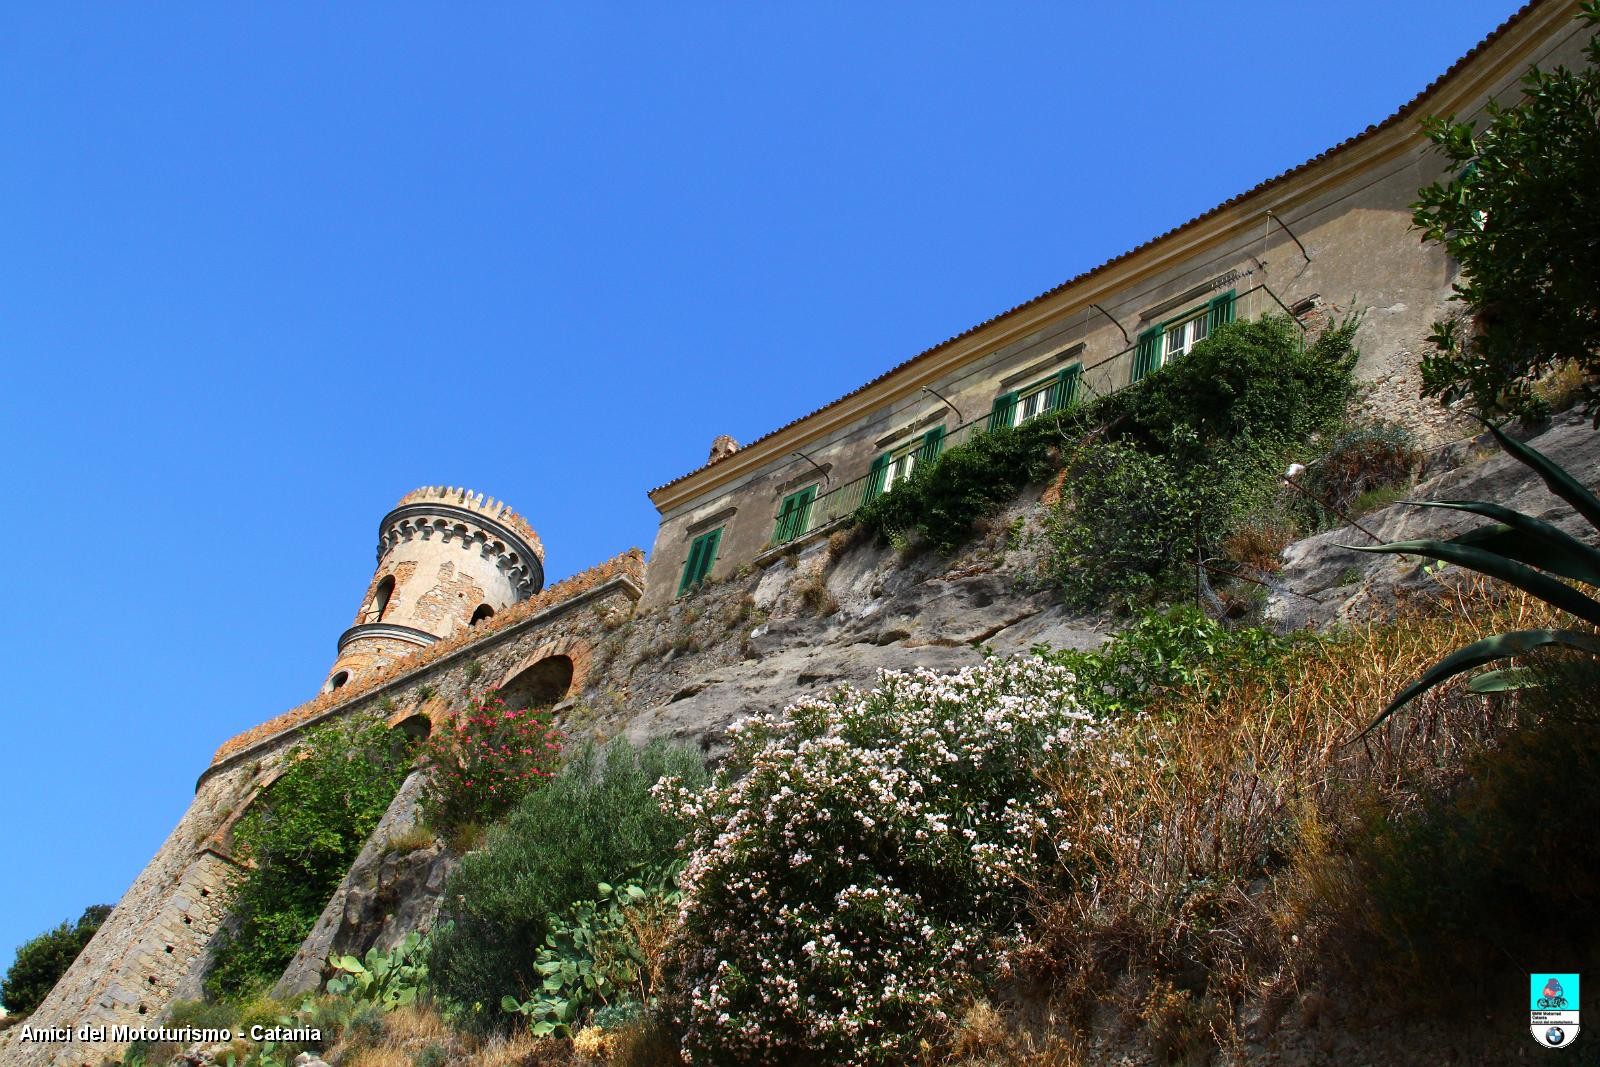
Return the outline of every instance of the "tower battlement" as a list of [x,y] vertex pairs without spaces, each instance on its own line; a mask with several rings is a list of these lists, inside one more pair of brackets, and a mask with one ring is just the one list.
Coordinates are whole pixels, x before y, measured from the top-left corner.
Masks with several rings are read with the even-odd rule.
[[423,486],[406,493],[396,504],[396,510],[417,504],[440,503],[474,512],[507,527],[521,539],[542,564],[544,551],[540,537],[528,522],[506,503],[464,487]]

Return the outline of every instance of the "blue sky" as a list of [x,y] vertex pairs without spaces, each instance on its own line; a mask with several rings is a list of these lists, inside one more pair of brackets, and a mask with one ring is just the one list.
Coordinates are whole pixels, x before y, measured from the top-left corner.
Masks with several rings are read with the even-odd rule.
[[510,501],[542,532],[552,581],[654,536],[647,490],[701,464],[716,433],[747,441],[835,397],[910,355],[1163,231],[1384,118],[1512,12],[1516,0],[1346,1],[1221,9],[1211,4],[535,5],[10,5],[0,16],[0,215],[7,245],[0,259],[0,485],[12,510],[3,633],[6,712],[0,756],[0,968],[24,938],[123,892],[178,819],[220,741],[315,694],[372,571],[377,521],[411,487],[461,484]]

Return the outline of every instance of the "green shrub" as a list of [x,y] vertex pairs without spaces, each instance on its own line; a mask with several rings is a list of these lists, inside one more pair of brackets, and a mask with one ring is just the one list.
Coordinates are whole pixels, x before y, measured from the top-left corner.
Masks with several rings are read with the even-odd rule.
[[501,1011],[502,996],[525,998],[541,981],[532,965],[550,930],[548,919],[593,896],[598,883],[623,881],[673,858],[685,825],[678,816],[663,812],[650,790],[663,777],[675,778],[693,790],[708,779],[699,753],[657,742],[639,750],[620,740],[603,748],[583,746],[545,787],[525,797],[504,822],[490,831],[486,847],[464,859],[445,887],[443,915],[452,925],[435,930],[429,964],[434,994],[448,1003],[464,1024],[478,1030],[509,1027],[512,1019]]
[[550,723],[550,712],[537,708],[510,709],[494,690],[471,699],[468,709],[434,731],[424,744],[424,756],[434,767],[421,803],[422,820],[426,825],[450,838],[459,829],[473,824],[488,825],[505,814],[529,791],[544,783],[551,775],[560,755],[562,734]]
[[1095,728],[1072,696],[1068,672],[1037,657],[988,661],[953,675],[888,673],[870,694],[845,690],[791,707],[782,718],[747,719],[731,730],[733,750],[709,791],[676,794],[673,802],[690,824],[691,855],[683,876],[685,1046],[696,1064],[916,1062],[923,1041],[934,1039],[989,965],[990,938],[1022,918],[1026,886],[1039,875],[1047,809],[1036,765],[1051,753],[1069,756]]
[[1195,523],[1200,510],[1199,489],[1166,459],[1121,442],[1099,441],[1080,448],[1072,460],[1062,498],[1046,518],[1047,570],[1069,604],[1086,609],[1110,607],[1127,612],[1140,603],[1175,595],[1194,580]]
[[349,719],[313,729],[285,760],[287,768],[235,825],[234,854],[255,864],[234,882],[233,918],[219,938],[214,965],[204,983],[213,998],[248,996],[275,981],[309,932],[342,877],[394,797],[410,763],[410,750],[396,747],[394,734],[377,721]]
[[1046,525],[1048,570],[1071,606],[1128,611],[1143,603],[1175,598],[1195,586],[1197,562],[1223,557],[1229,535],[1244,526],[1280,521],[1281,476],[1288,459],[1338,422],[1354,394],[1354,319],[1330,328],[1308,345],[1291,319],[1270,317],[1256,321],[1225,324],[1181,359],[1157,371],[1137,386],[1111,395],[1085,409],[1079,418],[1102,428],[1068,453],[1062,497]]
[[25,942],[18,948],[14,959],[0,984],[0,1000],[8,1014],[25,1015],[32,1012],[47,995],[111,912],[109,905],[93,905],[86,909],[75,923],[66,922]]
[[1006,507],[1023,487],[1046,478],[1052,468],[1050,447],[1064,442],[1064,429],[1076,424],[1069,412],[1038,417],[1016,428],[1004,428],[979,434],[945,452],[936,463],[918,466],[909,478],[855,512],[855,522],[886,541],[916,531],[932,546],[948,553],[967,539],[977,521]]
[[1205,684],[1224,687],[1238,677],[1258,678],[1281,663],[1292,651],[1317,639],[1305,632],[1285,637],[1252,626],[1231,630],[1188,604],[1148,612],[1094,651],[1034,649],[1073,672],[1079,697],[1087,707],[1104,716],[1125,715],[1146,710],[1172,692]]
[[1160,368],[1135,387],[1111,394],[1088,411],[1094,422],[1149,451],[1170,454],[1174,432],[1193,443],[1193,448],[1172,457],[1183,464],[1233,455],[1241,449],[1275,451],[1303,443],[1341,418],[1356,393],[1354,335],[1359,322],[1352,318],[1329,328],[1308,344],[1299,326],[1284,315],[1224,324],[1183,357]]

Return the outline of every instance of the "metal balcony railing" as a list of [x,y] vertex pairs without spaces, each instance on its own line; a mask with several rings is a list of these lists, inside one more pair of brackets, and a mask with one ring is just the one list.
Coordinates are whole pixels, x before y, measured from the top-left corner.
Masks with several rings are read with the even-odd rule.
[[[791,542],[849,515],[880,495],[894,490],[887,482],[890,476],[888,469],[874,469],[817,495],[803,514],[775,515],[772,547]],[[1132,379],[1140,346],[1138,341],[1083,368],[1063,406],[1057,396],[1055,405],[1048,410],[1085,403],[1125,388],[1137,387],[1144,378]],[[1234,294],[1229,320],[1251,320],[1269,314],[1283,314],[1305,330],[1282,300],[1268,286],[1260,285]],[[972,439],[976,435],[989,432],[993,415],[989,412],[947,431],[940,442],[939,454]],[[1126,371],[1113,365],[1120,360],[1127,365]],[[1159,331],[1154,335],[1158,343],[1164,341]],[[918,464],[928,461],[919,455]],[[1097,379],[1103,388],[1095,388]]]

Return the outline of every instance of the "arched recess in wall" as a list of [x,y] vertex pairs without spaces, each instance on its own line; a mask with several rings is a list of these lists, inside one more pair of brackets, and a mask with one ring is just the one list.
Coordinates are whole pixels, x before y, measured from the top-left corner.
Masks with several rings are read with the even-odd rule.
[[330,677],[325,688],[325,692],[331,692],[340,688],[348,682],[350,676],[348,671],[342,669]]
[[590,650],[584,642],[568,639],[545,644],[508,671],[498,686],[500,697],[512,708],[552,707],[572,694],[581,691],[587,677],[590,661]]
[[380,622],[386,613],[395,587],[395,577],[391,574],[384,577],[378,584],[375,590],[371,607],[368,613],[369,622]]
[[489,619],[495,614],[493,608],[487,604],[481,604],[472,614],[469,624],[471,626],[476,626]]
[[243,797],[225,817],[221,825],[201,843],[201,851],[209,850],[231,862],[235,862],[233,851],[235,830],[241,819],[257,805],[287,769],[287,763],[281,763],[262,774],[242,790]]
[[413,711],[402,711],[391,718],[389,724],[392,730],[409,740],[419,741],[427,739],[430,735],[433,727],[432,720],[427,714]]

